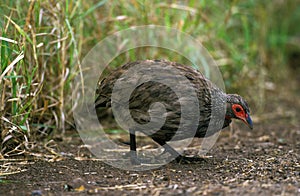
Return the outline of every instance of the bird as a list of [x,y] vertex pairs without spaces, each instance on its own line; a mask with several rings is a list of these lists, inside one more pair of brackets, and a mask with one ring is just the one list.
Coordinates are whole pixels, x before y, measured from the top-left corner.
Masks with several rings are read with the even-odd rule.
[[[202,138],[211,136],[229,125],[233,119],[238,119],[245,123],[251,129],[253,129],[253,123],[250,116],[250,110],[246,101],[239,94],[227,94],[213,83],[200,72],[191,66],[165,60],[138,60],[140,61],[129,62],[117,68],[110,73],[103,79],[99,80],[95,95],[95,106],[98,117],[101,116],[101,112],[105,109],[111,108],[113,103],[117,104],[126,98],[125,93],[130,94],[128,98],[129,113],[124,117],[132,118],[135,123],[142,126],[147,124],[152,120],[164,120],[164,124],[156,130],[142,129],[136,128],[131,124],[128,125],[130,140],[131,163],[137,165],[143,162],[137,157],[136,146],[136,132],[140,131],[152,138],[155,142],[164,147],[164,153],[169,153],[173,156],[181,159],[182,157],[174,148],[167,144],[167,142],[181,140],[189,138]],[[114,88],[118,81],[127,81],[128,84],[137,84],[131,92],[123,89],[123,93],[117,94],[118,100],[112,100]],[[165,109],[155,113],[150,111],[152,103],[161,103]],[[185,125],[181,125],[181,114],[183,116],[182,105],[188,108],[184,115],[186,120]],[[192,89],[191,94],[187,93],[181,93],[181,97],[173,91],[175,87],[181,91]],[[159,72],[160,78],[146,78],[150,73]],[[141,71],[134,71],[134,69],[142,65],[145,69]],[[179,73],[184,79],[175,79]],[[131,74],[126,75],[129,70],[135,72]],[[168,82],[160,82],[160,79],[164,79]],[[193,94],[196,99],[191,99]],[[188,131],[194,128],[194,132]],[[171,70],[176,70],[173,74]],[[158,109],[162,105],[157,105]]]

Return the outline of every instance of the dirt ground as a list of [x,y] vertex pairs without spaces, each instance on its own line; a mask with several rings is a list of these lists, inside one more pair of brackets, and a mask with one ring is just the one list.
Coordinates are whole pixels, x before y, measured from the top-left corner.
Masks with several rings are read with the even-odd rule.
[[0,195],[84,195],[88,194],[103,195],[300,195],[300,136],[299,113],[300,109],[299,98],[299,89],[296,89],[294,97],[287,96],[277,97],[275,92],[269,99],[267,109],[263,115],[258,116],[254,115],[255,128],[251,131],[245,125],[235,122],[231,131],[227,128],[223,131],[214,147],[208,153],[205,161],[188,163],[181,163],[173,162],[154,170],[136,172],[117,169],[94,158],[86,148],[81,145],[79,137],[74,136],[75,132],[63,141],[57,142],[59,155],[57,160],[49,159],[22,160],[1,161],[2,167],[15,168],[15,174],[0,176]]

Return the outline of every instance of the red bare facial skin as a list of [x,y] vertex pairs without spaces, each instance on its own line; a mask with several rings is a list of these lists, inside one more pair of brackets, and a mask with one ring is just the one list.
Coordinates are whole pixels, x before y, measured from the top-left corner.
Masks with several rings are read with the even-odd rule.
[[253,129],[253,126],[251,118],[249,114],[245,112],[245,111],[241,105],[237,104],[233,104],[232,107],[232,109],[236,117],[237,118],[241,120],[247,125],[248,125],[249,128]]

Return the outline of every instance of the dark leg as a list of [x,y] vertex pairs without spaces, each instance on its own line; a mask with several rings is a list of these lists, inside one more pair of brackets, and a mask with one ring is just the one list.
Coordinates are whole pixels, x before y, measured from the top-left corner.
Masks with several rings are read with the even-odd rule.
[[156,140],[155,139],[153,140],[159,144],[164,147],[165,150],[164,151],[160,156],[168,152],[168,154],[169,152],[174,159],[175,157],[175,160],[179,163],[188,163],[195,162],[204,161],[205,159],[198,157],[186,157],[180,154],[173,148],[165,142],[164,141]]
[[171,154],[171,156],[175,158],[179,156],[181,156],[178,152],[164,141],[162,141],[154,138],[152,139],[160,145],[163,146],[165,150],[164,151],[162,154],[168,153],[167,152]]
[[134,165],[139,165],[141,164],[140,159],[139,161],[137,157],[136,146],[136,138],[135,131],[131,130],[129,130],[130,134],[130,153],[131,163]]
[[176,150],[169,145],[170,144],[165,143],[163,146],[165,149],[163,153],[163,154],[168,152],[168,153],[172,154],[170,155],[175,158],[181,156]]

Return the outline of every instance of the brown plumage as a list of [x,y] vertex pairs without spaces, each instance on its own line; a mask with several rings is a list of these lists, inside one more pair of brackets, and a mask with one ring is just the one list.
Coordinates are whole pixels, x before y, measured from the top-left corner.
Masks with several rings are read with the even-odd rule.
[[[248,106],[241,96],[234,94],[226,94],[206,78],[198,71],[189,66],[163,60],[146,60],[128,63],[118,68],[100,82],[96,94],[95,106],[100,113],[100,108],[107,108],[111,107],[111,97],[114,86],[117,80],[130,81],[133,85],[144,76],[152,72],[158,71],[162,77],[167,77],[168,85],[161,83],[156,80],[150,80],[139,85],[134,89],[130,96],[129,103],[130,116],[127,118],[133,118],[136,123],[143,125],[156,120],[165,119],[163,126],[158,130],[149,130],[145,129],[139,130],[135,128],[129,123],[128,126],[130,133],[130,145],[132,153],[132,162],[137,163],[136,154],[135,131],[141,131],[149,136],[156,142],[162,146],[175,157],[179,154],[165,142],[195,137],[200,138],[210,136],[222,129],[230,124],[233,117],[242,120],[252,129],[252,123]],[[152,113],[152,120],[150,116],[149,111],[151,104],[160,102],[165,108],[164,114],[156,113]],[[148,70],[134,73],[128,77],[123,75],[131,68],[142,64]],[[186,81],[176,78],[176,74],[170,74],[170,67],[175,68],[181,75],[185,77]],[[120,90],[119,98],[115,100],[116,104],[121,104],[123,95]],[[173,90],[173,86],[182,91],[181,98]],[[187,108],[183,121],[181,121],[182,107]],[[191,100],[191,95],[184,90],[195,92],[196,98]],[[199,109],[200,114],[193,113],[195,106]],[[195,129],[196,133],[191,130]],[[189,85],[185,82],[188,81]]]

